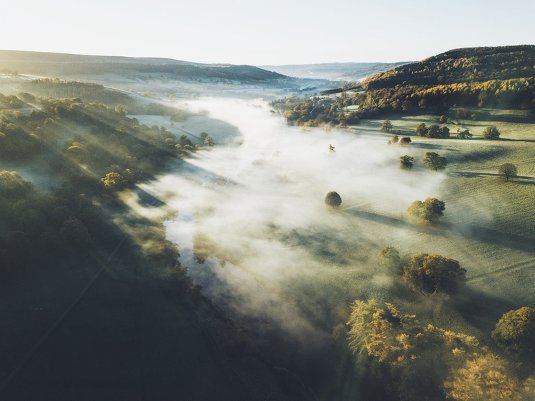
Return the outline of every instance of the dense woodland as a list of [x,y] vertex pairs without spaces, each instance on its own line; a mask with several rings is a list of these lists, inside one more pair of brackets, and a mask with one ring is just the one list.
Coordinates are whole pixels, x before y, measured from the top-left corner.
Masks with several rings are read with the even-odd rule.
[[[37,262],[45,266],[50,263],[58,264],[88,253],[113,249],[124,237],[123,230],[114,224],[113,216],[124,208],[114,195],[116,191],[134,187],[137,182],[149,178],[163,169],[168,161],[181,158],[200,147],[185,136],[178,137],[163,128],[143,126],[136,119],[127,117],[122,106],[111,107],[100,103],[86,103],[79,98],[38,97],[26,92],[16,96],[0,96],[0,163],[10,167],[0,171],[0,212],[2,224],[0,228],[0,254],[2,258],[2,274],[8,274],[13,269],[27,268]],[[159,245],[151,250],[151,255],[139,251],[138,258],[146,263],[173,270],[182,277],[183,273],[178,265],[176,247],[166,240],[161,232],[155,231]],[[50,181],[50,190],[39,189],[15,171],[29,166],[37,167]],[[80,96],[102,92],[102,87],[88,84],[39,81],[36,85],[58,86],[57,92],[78,88]],[[205,142],[213,146],[213,140],[205,133]],[[148,228],[155,224],[144,221]]]
[[326,95],[303,98],[297,97],[282,99],[273,103],[274,107],[280,110],[291,124],[310,126],[316,126],[324,124],[349,125],[358,123],[359,119],[372,118],[389,113],[432,113],[443,114],[455,107],[469,107],[535,109],[535,46],[513,46],[509,47],[453,50],[419,62],[407,64],[373,76],[365,80],[357,90],[345,91],[332,96]]

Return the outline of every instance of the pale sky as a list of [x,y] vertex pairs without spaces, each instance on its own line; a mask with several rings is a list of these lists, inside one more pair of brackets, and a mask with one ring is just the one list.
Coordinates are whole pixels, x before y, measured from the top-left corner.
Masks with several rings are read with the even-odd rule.
[[418,60],[454,48],[471,46],[519,44],[535,44],[535,0],[399,0],[265,0],[155,0],[149,1],[127,0],[0,0],[0,49],[29,50],[85,54],[162,57],[201,62],[220,62],[240,64],[278,64],[357,61],[397,61]]

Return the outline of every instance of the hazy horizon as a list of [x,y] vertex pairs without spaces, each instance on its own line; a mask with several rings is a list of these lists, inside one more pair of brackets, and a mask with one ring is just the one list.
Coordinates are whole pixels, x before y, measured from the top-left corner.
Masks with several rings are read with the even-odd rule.
[[166,0],[157,0],[150,3],[120,0],[112,3],[99,0],[86,4],[76,4],[60,0],[44,2],[29,0],[11,4],[3,10],[4,21],[0,28],[3,49],[14,50],[112,56],[167,58],[203,63],[221,63],[263,65],[307,64],[351,62],[392,62],[418,60],[455,48],[535,43],[531,27],[531,16],[535,14],[535,3],[525,0],[514,0],[508,3],[477,0],[468,4],[455,0],[449,2],[447,7],[440,7],[421,0],[411,0],[401,3],[387,0],[373,1],[359,1],[339,0],[327,6],[317,0],[306,2],[299,0],[288,4],[280,0],[269,2],[236,0],[222,3],[215,0],[200,0],[193,4]]

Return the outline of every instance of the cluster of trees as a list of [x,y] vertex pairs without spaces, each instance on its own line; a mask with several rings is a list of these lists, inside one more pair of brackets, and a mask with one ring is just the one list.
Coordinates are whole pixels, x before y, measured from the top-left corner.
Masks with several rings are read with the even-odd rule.
[[[114,216],[124,214],[124,206],[109,192],[129,186],[156,173],[165,167],[165,163],[179,155],[175,145],[179,142],[172,133],[158,127],[147,127],[128,117],[116,107],[93,103],[86,104],[79,99],[42,98],[27,94],[19,97],[0,97],[0,161],[10,161],[12,166],[37,166],[54,180],[54,186],[46,192],[40,191],[15,171],[0,171],[0,254],[1,264],[0,275],[15,269],[45,268],[50,265],[67,266],[73,258],[78,260],[83,254],[110,252],[125,238],[124,229],[116,225]],[[140,220],[157,246],[151,246],[149,251],[132,242],[127,248],[130,256],[142,265],[171,269],[189,289],[190,284],[179,270],[177,248],[165,239],[164,231],[152,230],[154,223]],[[22,108],[28,109],[23,113],[17,112]]]
[[[4,104],[16,103],[19,109],[19,102],[32,110],[27,113],[21,113],[15,109],[2,109],[0,116],[0,159],[14,161],[29,160],[39,155],[47,155],[51,156],[51,168],[57,172],[64,170],[78,176],[81,166],[94,175],[102,177],[101,183],[107,189],[119,189],[130,186],[136,182],[152,175],[163,167],[168,160],[178,157],[183,157],[199,149],[202,145],[193,143],[185,134],[178,138],[165,128],[155,126],[149,127],[141,124],[134,118],[128,118],[120,106],[109,106],[97,103],[85,103],[79,98],[63,99],[37,97],[28,93],[20,96],[30,103],[26,103],[18,97],[3,97]],[[196,142],[201,142],[206,146],[214,146],[214,139],[206,133],[202,133]],[[64,158],[52,157],[55,152],[63,153]],[[77,85],[73,85],[73,93],[76,93]]]
[[410,137],[401,137],[401,139],[398,135],[394,135],[388,140],[388,144],[394,144],[407,145],[411,143],[412,143],[412,141]]
[[432,296],[440,294],[445,295],[454,295],[460,292],[465,285],[466,277],[466,270],[460,266],[460,263],[456,260],[445,257],[441,255],[434,255],[425,253],[421,253],[408,257],[406,256],[402,257],[397,249],[391,246],[387,246],[378,254],[378,263],[383,273],[393,277],[395,281],[403,284],[405,288],[411,291],[411,293],[424,296]]
[[[441,156],[435,152],[427,152],[423,161],[426,167],[431,170],[437,171],[443,169],[447,166],[447,160],[445,157]],[[405,169],[409,169],[413,168],[414,164],[415,158],[409,155],[404,155],[400,157],[400,168]]]
[[422,123],[415,129],[416,135],[424,137],[433,138],[437,138],[446,139],[450,137],[450,131],[448,127],[444,126],[440,127],[437,125],[432,125],[428,127],[425,123]]
[[349,106],[354,106],[354,102],[353,98],[344,93],[336,97],[322,96],[323,97],[316,96],[303,99],[299,97],[289,97],[274,101],[270,104],[276,109],[282,112],[289,124],[293,125],[309,127],[315,127],[325,125],[330,125],[345,126],[358,124],[360,120],[360,112],[357,110],[351,110]]
[[419,223],[427,224],[431,224],[436,223],[443,214],[445,207],[445,202],[441,201],[436,198],[426,198],[423,202],[418,200],[413,202],[409,207],[407,211],[410,218],[414,220]]
[[439,255],[432,255],[424,253],[416,254],[409,258],[402,258],[398,250],[391,246],[387,246],[378,254],[379,266],[388,274],[401,279],[406,286],[410,290],[423,295],[441,294],[457,294],[464,284],[466,279],[466,270],[460,266],[458,261]]

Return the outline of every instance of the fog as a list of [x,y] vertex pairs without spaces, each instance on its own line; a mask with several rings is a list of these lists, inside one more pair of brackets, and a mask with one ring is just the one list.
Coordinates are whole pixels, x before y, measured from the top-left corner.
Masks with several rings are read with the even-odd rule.
[[[306,335],[317,332],[316,327],[328,322],[328,308],[357,297],[362,289],[388,287],[390,278],[374,271],[377,251],[386,245],[399,243],[405,235],[404,215],[409,204],[414,200],[436,195],[443,176],[423,171],[400,171],[398,160],[408,150],[399,145],[388,145],[386,137],[376,132],[369,135],[357,130],[333,130],[289,128],[282,117],[272,112],[268,104],[260,100],[205,98],[178,105],[235,127],[239,133],[230,144],[218,146],[218,132],[208,132],[216,139],[216,147],[199,152],[176,167],[176,171],[143,186],[146,191],[158,197],[176,212],[176,217],[165,222],[168,238],[178,245],[181,254],[180,261],[188,270],[195,283],[202,286],[202,292],[217,304],[246,317],[268,322],[290,332]],[[343,199],[342,207],[333,210],[324,204],[325,193],[336,190]],[[335,152],[329,151],[329,143],[335,147]]]

